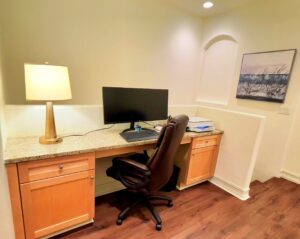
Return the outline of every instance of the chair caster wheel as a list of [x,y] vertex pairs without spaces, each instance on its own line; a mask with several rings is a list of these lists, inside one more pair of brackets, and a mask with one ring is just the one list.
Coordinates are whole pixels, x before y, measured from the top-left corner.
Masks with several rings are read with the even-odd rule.
[[156,224],[156,229],[157,231],[161,231],[162,227],[162,225],[160,224]]
[[118,225],[122,225],[123,221],[122,219],[117,219],[116,224]]
[[169,201],[167,206],[169,207],[173,207],[173,202],[171,201]]

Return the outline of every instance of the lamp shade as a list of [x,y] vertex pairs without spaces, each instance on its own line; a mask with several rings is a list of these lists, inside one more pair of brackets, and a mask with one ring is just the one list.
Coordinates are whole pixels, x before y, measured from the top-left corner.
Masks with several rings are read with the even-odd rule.
[[72,99],[68,70],[68,68],[64,66],[47,65],[31,64],[24,64],[25,74],[26,96],[26,100],[39,100],[48,101],[65,100]]

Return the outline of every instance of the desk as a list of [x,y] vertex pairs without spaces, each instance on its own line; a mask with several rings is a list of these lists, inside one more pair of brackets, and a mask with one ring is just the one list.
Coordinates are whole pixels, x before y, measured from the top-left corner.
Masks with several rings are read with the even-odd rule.
[[[39,145],[37,137],[8,139],[4,160],[6,166],[11,199],[16,239],[42,238],[85,223],[91,222],[94,217],[94,198],[95,160],[110,156],[113,156],[136,152],[154,147],[156,140],[149,140],[128,143],[119,135],[120,129],[111,129],[92,133],[82,137],[73,137],[65,138],[61,144],[51,145]],[[179,151],[175,161],[182,168],[178,188],[184,188],[208,179],[213,176],[217,158],[222,132],[217,130],[212,132],[202,133],[185,133],[181,143],[188,149],[183,152]]]

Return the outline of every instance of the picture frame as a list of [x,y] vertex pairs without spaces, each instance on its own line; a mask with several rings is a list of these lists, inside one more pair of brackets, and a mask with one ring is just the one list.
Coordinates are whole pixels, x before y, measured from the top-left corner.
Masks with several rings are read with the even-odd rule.
[[284,103],[288,87],[290,77],[293,67],[297,50],[298,49],[289,49],[285,50],[271,51],[244,54],[241,67],[239,83],[237,89],[236,99],[247,99],[280,103]]

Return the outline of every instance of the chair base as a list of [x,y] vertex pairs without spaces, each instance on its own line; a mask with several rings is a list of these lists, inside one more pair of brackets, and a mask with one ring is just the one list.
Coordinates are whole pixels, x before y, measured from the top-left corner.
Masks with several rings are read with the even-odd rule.
[[162,228],[162,221],[158,213],[155,209],[153,205],[151,203],[152,200],[161,201],[167,201],[167,205],[168,207],[172,207],[173,206],[173,202],[171,198],[166,196],[160,195],[150,195],[148,196],[144,196],[140,197],[134,201],[127,207],[123,210],[121,211],[116,222],[117,225],[121,225],[125,219],[128,215],[130,211],[140,204],[144,204],[149,210],[153,216],[156,222],[156,230],[160,231]]

